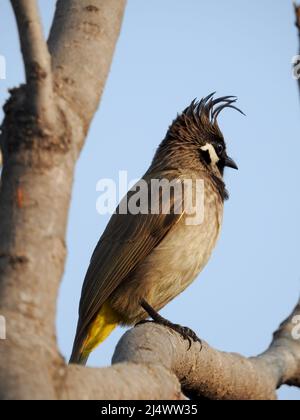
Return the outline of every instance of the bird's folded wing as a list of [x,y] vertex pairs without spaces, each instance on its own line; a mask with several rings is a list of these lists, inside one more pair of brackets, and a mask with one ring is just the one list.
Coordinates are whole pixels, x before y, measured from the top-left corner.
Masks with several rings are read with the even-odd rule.
[[[94,252],[84,281],[81,298],[79,312],[79,323],[77,333],[82,332],[90,323],[97,314],[103,304],[111,294],[121,283],[137,266],[162,240],[183,215],[184,211],[183,200],[183,194],[171,195],[169,214],[151,214],[150,209],[148,214],[118,214],[118,209],[111,219],[98,243]],[[157,199],[162,200],[162,192],[160,189],[156,197],[151,197],[149,204]],[[124,199],[128,201],[132,195],[131,190]]]

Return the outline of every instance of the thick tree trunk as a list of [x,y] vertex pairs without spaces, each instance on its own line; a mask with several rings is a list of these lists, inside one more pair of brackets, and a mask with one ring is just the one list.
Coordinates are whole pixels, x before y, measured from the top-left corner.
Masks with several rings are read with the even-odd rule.
[[65,234],[73,180],[74,168],[92,118],[97,108],[106,80],[120,28],[125,5],[125,0],[59,0],[49,40],[49,48],[52,59],[51,70],[48,48],[42,36],[35,0],[12,0],[17,20],[26,72],[26,86],[13,90],[12,95],[5,107],[5,117],[1,142],[4,163],[0,199],[0,314],[6,317],[7,325],[7,340],[0,342],[0,398],[56,398],[60,370],[55,367],[64,364],[56,349],[55,329],[56,303],[58,287],[63,273],[66,253],[65,244]]

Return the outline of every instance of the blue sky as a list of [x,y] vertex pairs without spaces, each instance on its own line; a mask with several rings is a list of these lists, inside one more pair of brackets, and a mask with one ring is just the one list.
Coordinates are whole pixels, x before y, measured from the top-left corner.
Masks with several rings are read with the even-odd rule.
[[[222,350],[239,352],[245,355],[255,355],[266,349],[270,342],[272,333],[295,305],[300,291],[299,249],[300,235],[299,156],[300,109],[296,81],[292,78],[291,61],[298,48],[292,1],[272,0],[257,1],[223,0],[155,0],[149,1],[129,0],[122,30],[110,75],[99,110],[95,117],[84,149],[77,166],[68,230],[68,258],[64,277],[59,296],[57,327],[60,349],[64,356],[69,357],[77,318],[77,308],[82,283],[91,253],[108,220],[108,216],[99,216],[96,211],[96,182],[102,178],[118,179],[118,170],[128,170],[130,178],[138,178],[147,169],[157,146],[164,136],[168,126],[177,113],[187,106],[194,97],[202,97],[215,90],[220,95],[238,95],[238,104],[247,115],[246,119],[230,109],[222,114],[220,122],[230,153],[239,165],[239,172],[231,171],[226,172],[226,182],[232,198],[225,205],[225,218],[221,238],[210,262],[197,281],[165,308],[161,313],[173,321],[189,326],[212,345]],[[7,95],[7,88],[19,84],[24,78],[15,25],[8,0],[1,2],[1,21],[0,54],[5,56],[7,63],[7,80],[0,80],[0,99],[2,104]],[[102,366],[110,363],[114,347],[124,330],[118,328],[110,337],[90,358],[90,366]],[[39,1],[46,33],[51,22],[55,0]],[[279,392],[282,399],[300,399],[300,391],[285,387]]]

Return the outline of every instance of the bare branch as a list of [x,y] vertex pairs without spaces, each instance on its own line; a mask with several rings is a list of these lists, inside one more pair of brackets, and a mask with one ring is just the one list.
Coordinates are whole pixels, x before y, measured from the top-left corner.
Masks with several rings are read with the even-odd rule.
[[22,53],[24,62],[27,86],[27,104],[32,110],[32,112],[44,122],[51,124],[55,122],[55,110],[53,98],[53,88],[51,66],[51,58],[43,34],[42,27],[37,7],[36,0],[11,0],[17,23]]
[[[257,357],[248,359],[238,354],[220,352],[212,348],[204,342],[201,352],[199,343],[194,343],[188,351],[188,343],[177,334],[166,328],[153,323],[141,325],[127,332],[120,341],[115,351],[112,367],[103,369],[86,369],[76,366],[70,366],[66,374],[63,390],[63,396],[70,398],[105,398],[124,399],[141,398],[145,399],[158,398],[179,398],[178,380],[181,384],[182,389],[195,396],[204,397],[215,400],[276,400],[276,388],[284,384],[299,386],[300,370],[300,341],[293,338],[292,331],[294,327],[293,319],[296,315],[300,315],[300,302],[289,318],[279,328],[269,349],[263,354]],[[82,386],[85,382],[89,386]]]
[[300,6],[296,4],[298,3],[295,1],[293,2],[296,16],[296,25],[299,30],[300,30]]

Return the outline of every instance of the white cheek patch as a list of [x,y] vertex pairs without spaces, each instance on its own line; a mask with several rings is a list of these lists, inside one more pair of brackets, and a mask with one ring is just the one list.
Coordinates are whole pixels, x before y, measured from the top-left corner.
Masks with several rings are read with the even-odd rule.
[[210,156],[211,162],[214,165],[216,165],[219,161],[220,160],[216,152],[214,146],[208,143],[205,146],[201,147],[201,150],[206,151],[208,152]]

